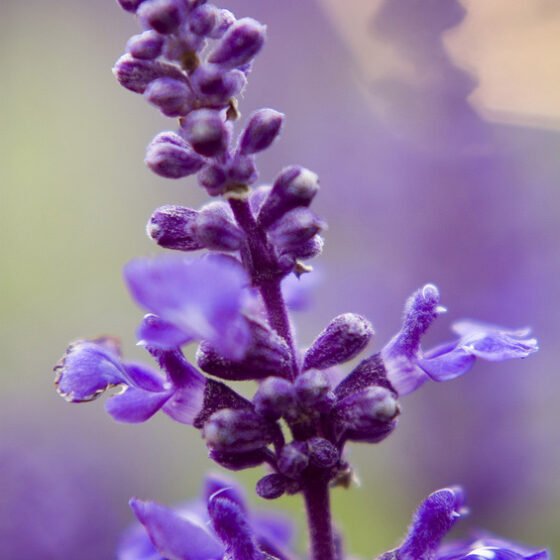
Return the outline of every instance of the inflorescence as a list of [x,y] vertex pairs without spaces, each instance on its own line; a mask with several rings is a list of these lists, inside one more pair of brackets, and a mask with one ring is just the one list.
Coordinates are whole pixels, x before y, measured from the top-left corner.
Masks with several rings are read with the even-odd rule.
[[[122,8],[137,15],[143,31],[129,40],[126,53],[117,62],[113,72],[121,85],[145,98],[166,116],[178,119],[178,130],[159,133],[148,146],[145,163],[155,174],[176,180],[195,174],[200,186],[217,199],[199,209],[166,205],[155,210],[147,225],[148,236],[161,246],[179,253],[132,260],[125,268],[125,279],[133,299],[147,312],[137,331],[139,342],[154,359],[159,369],[123,359],[117,339],[108,337],[73,342],[56,368],[56,388],[68,402],[89,402],[113,387],[120,389],[106,401],[107,411],[118,421],[143,423],[159,411],[200,431],[212,460],[232,471],[265,465],[269,472],[257,482],[256,493],[267,500],[301,492],[306,502],[313,560],[343,560],[342,545],[331,524],[328,488],[349,485],[353,473],[343,451],[347,442],[379,443],[394,431],[400,412],[400,398],[430,380],[445,381],[467,373],[477,358],[494,361],[525,357],[538,349],[527,330],[513,331],[471,321],[454,324],[456,339],[429,350],[421,349],[421,338],[442,311],[438,289],[429,283],[408,299],[401,329],[378,353],[366,353],[375,332],[369,320],[353,312],[335,317],[305,350],[297,347],[281,283],[289,276],[310,273],[307,261],[321,253],[325,223],[308,208],[319,190],[318,176],[297,164],[281,170],[271,186],[254,186],[258,178],[255,155],[269,148],[281,132],[285,115],[267,107],[251,114],[235,140],[234,127],[240,116],[237,99],[245,87],[255,58],[265,43],[265,26],[250,18],[236,19],[231,12],[197,0],[118,0]],[[283,519],[250,515],[240,490],[232,481],[209,476],[203,499],[176,510],[134,498],[130,504],[140,524],[125,535],[119,559],[256,560],[291,558],[291,530]],[[443,546],[442,539],[464,512],[462,491],[450,487],[431,494],[419,508],[402,546],[381,556],[379,560],[546,559],[547,552],[533,552],[489,536]],[[242,396],[224,382],[250,380],[258,383],[252,400]],[[180,347],[197,343],[196,364],[189,363]],[[340,366],[361,355],[361,361],[348,372]],[[206,249],[206,255],[193,259],[184,253]]]

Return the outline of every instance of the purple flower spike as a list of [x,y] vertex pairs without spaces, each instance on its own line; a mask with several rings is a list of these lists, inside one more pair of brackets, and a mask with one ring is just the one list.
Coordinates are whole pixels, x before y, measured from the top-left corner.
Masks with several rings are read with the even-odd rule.
[[191,147],[178,135],[171,133],[162,133],[157,135],[147,148],[145,160],[146,165],[156,174],[166,178],[177,179],[182,178],[195,173],[201,169],[204,165],[204,161],[199,155],[192,151]]
[[163,37],[153,30],[149,30],[130,38],[127,44],[127,50],[135,59],[152,60],[158,57],[162,51],[164,41]]
[[322,370],[350,360],[360,353],[368,344],[374,333],[371,323],[362,316],[352,313],[347,313],[334,318],[325,329],[312,344],[305,354],[303,370],[314,368]]
[[149,237],[162,247],[184,251],[191,251],[204,248],[204,244],[199,241],[196,234],[196,223],[198,212],[192,209],[180,206],[168,205],[156,209],[152,215],[147,225],[146,230]]
[[169,117],[177,117],[185,114],[189,111],[192,100],[192,95],[188,86],[182,81],[171,78],[160,78],[151,82],[145,90],[144,95],[148,101],[160,109],[163,114]]
[[219,491],[210,498],[208,505],[208,510],[214,529],[226,548],[226,558],[230,558],[233,560],[266,560],[265,554],[259,550],[252,530],[244,513],[237,504],[229,499],[226,491]]
[[255,20],[251,18],[243,18],[231,25],[216,47],[209,55],[208,61],[224,68],[231,69],[242,66],[250,62],[258,53],[264,44],[266,27]]
[[180,0],[144,0],[137,13],[141,20],[148,26],[149,26],[159,33],[166,34],[173,33],[181,24],[184,17],[184,9]]
[[206,527],[203,521],[192,515],[183,516],[171,509],[152,502],[143,501],[136,499],[131,499],[130,505],[139,521],[145,528],[151,541],[162,558],[177,560],[223,560],[224,547]]
[[379,558],[379,560],[435,560],[436,552],[445,536],[451,529],[456,522],[465,512],[463,505],[464,499],[462,490],[456,487],[439,490],[431,494],[420,506],[416,512],[404,542],[397,550],[386,553]]
[[240,153],[247,155],[256,153],[267,149],[279,135],[284,119],[284,115],[272,109],[262,109],[257,111],[251,116],[247,125],[241,136],[239,147]]
[[216,256],[192,261],[181,256],[165,255],[154,259],[140,258],[132,261],[125,268],[125,278],[132,296],[143,307],[179,329],[192,338],[208,341],[226,357],[239,359],[244,355],[249,342],[249,332],[246,321],[241,314],[243,291],[248,282],[244,272],[237,262],[224,256]]

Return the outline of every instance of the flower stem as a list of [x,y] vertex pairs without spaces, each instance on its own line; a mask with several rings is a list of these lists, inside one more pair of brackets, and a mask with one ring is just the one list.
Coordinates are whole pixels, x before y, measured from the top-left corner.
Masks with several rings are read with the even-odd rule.
[[290,349],[292,360],[292,377],[296,377],[298,373],[298,363],[291,323],[288,314],[287,309],[281,289],[281,277],[278,273],[278,268],[273,251],[267,240],[265,232],[257,224],[247,200],[231,198],[229,203],[238,224],[244,231],[247,237],[247,249],[242,255],[244,263],[251,275],[253,282],[259,289],[265,305],[270,324],[287,343]]
[[311,553],[310,560],[335,560],[335,551],[332,526],[330,506],[329,481],[327,476],[320,472],[312,472],[304,478],[302,491],[304,497],[309,528]]

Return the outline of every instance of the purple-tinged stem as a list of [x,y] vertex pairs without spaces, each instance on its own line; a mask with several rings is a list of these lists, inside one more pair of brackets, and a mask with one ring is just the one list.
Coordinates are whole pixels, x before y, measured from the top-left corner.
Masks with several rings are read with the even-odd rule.
[[311,555],[309,560],[335,560],[335,550],[331,517],[330,505],[329,482],[328,477],[320,472],[311,473],[303,479],[302,492],[304,497],[309,528]]
[[292,328],[287,309],[281,289],[281,277],[278,273],[278,269],[275,257],[264,232],[257,224],[247,200],[236,199],[232,198],[229,203],[238,224],[246,233],[248,249],[242,257],[251,275],[254,284],[258,286],[266,308],[270,325],[285,339],[289,346],[292,358],[292,374],[295,379],[298,373],[298,364]]

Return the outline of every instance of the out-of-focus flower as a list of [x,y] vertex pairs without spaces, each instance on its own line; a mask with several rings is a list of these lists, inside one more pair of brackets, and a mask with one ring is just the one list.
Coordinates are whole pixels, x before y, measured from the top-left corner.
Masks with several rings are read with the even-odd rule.
[[204,495],[202,499],[175,509],[132,498],[130,504],[141,525],[132,526],[123,537],[118,554],[118,560],[161,560],[168,557],[177,560],[221,560],[225,558],[236,560],[267,560],[273,557],[279,560],[288,560],[293,557],[289,551],[293,543],[293,526],[284,516],[273,514],[249,513],[241,488],[232,480],[210,475],[206,481]]

